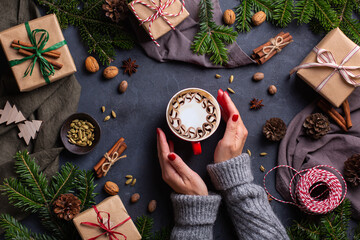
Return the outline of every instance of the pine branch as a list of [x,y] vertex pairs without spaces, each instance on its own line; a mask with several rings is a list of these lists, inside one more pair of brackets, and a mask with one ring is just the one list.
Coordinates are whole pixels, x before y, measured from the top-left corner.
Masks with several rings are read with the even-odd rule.
[[64,164],[59,171],[55,176],[54,175],[50,184],[49,193],[50,199],[49,204],[52,204],[54,200],[58,198],[60,194],[66,193],[73,188],[74,188],[74,179],[77,169],[75,166],[69,163]]
[[252,4],[252,0],[242,0],[242,1],[235,10],[236,16],[236,24],[235,26],[238,32],[247,32],[251,30],[251,20],[252,14],[251,10]]
[[15,156],[16,161],[15,162],[16,172],[18,175],[21,182],[29,187],[29,189],[36,199],[42,204],[46,204],[47,200],[46,196],[48,196],[47,185],[48,187],[48,182],[45,175],[41,172],[39,172],[39,167],[33,159],[32,160],[26,150],[22,152],[18,152]]
[[14,178],[10,178],[8,179],[4,179],[3,185],[0,186],[0,190],[4,192],[8,196],[9,202],[15,206],[16,207],[23,209],[25,211],[33,213],[37,212],[37,211],[45,206],[44,203],[37,202],[37,198],[26,188],[25,188],[21,182]]
[[81,205],[80,209],[81,211],[90,207],[95,204],[96,204],[94,199],[97,194],[93,192],[96,186],[95,184],[94,186],[94,179],[93,172],[91,171],[79,170],[77,176],[75,180],[75,183],[79,192],[78,197],[81,201]]
[[171,233],[172,229],[171,227],[165,227],[160,230],[154,233],[154,237],[153,235],[152,240],[170,240]]
[[225,44],[229,44],[233,43],[236,39],[237,33],[228,27],[216,25],[213,19],[213,6],[211,0],[200,0],[199,7],[200,31],[195,35],[193,43],[191,47],[194,53],[199,55],[208,54],[210,57],[210,61],[216,64],[222,65],[227,63],[228,59],[228,51],[226,48]]
[[5,231],[5,238],[8,239],[26,239],[47,240],[56,240],[56,238],[54,238],[48,235],[44,234],[32,233],[31,231],[21,224],[14,218],[9,215],[5,214],[1,214],[0,217],[0,227],[4,229]]
[[153,227],[153,219],[150,217],[146,215],[144,215],[142,216],[137,217],[135,224],[140,234],[141,235],[143,240],[146,240],[151,238],[151,231]]
[[273,3],[274,9],[275,7],[274,12],[273,19],[275,22],[277,26],[284,27],[288,25],[292,20],[292,14],[294,10],[294,5],[293,0],[275,0]]
[[309,23],[313,16],[314,10],[315,12],[313,0],[300,0],[296,2],[296,5],[294,11],[295,16],[294,18],[301,24],[305,24]]
[[325,0],[314,0],[314,8],[315,6],[314,16],[320,23],[325,30],[325,31],[329,31],[336,27],[338,24],[339,19],[337,17],[336,13],[331,7],[329,3]]
[[129,33],[125,27],[125,23],[112,23],[109,19],[105,18],[102,8],[103,0],[37,0],[38,3],[48,8],[48,12],[57,14],[58,19],[61,27],[66,29],[69,25],[73,25],[79,29],[82,40],[89,48],[89,52],[95,52],[99,57],[100,61],[104,64],[108,64],[114,60],[115,53],[115,48],[130,49],[134,46],[134,37]]

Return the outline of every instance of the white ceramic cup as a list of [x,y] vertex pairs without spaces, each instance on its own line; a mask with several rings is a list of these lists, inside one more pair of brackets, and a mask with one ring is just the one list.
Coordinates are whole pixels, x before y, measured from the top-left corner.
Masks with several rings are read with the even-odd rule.
[[195,155],[201,154],[202,151],[200,141],[201,141],[209,137],[215,132],[219,125],[221,120],[221,114],[220,107],[215,98],[208,92],[199,88],[187,88],[176,93],[170,100],[167,106],[166,113],[166,117],[169,127],[174,134],[181,139],[192,143],[193,150]]

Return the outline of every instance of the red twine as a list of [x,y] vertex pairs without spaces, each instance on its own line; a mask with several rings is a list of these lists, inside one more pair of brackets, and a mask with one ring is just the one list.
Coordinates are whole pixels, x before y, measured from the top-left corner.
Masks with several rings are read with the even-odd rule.
[[360,49],[360,47],[356,46],[348,53],[339,65],[337,64],[335,59],[333,55],[330,51],[323,49],[319,49],[318,47],[314,47],[313,50],[317,55],[317,63],[306,63],[296,67],[290,71],[290,75],[291,74],[300,69],[318,67],[324,67],[333,68],[334,70],[330,75],[323,80],[315,90],[318,92],[322,89],[335,73],[338,72],[347,83],[355,87],[360,86],[360,83],[355,82],[353,79],[360,79],[360,74],[356,75],[349,70],[353,70],[360,69],[360,66],[344,66],[344,64],[350,60]]
[[[153,42],[159,47],[161,47],[160,46],[154,38],[151,29],[152,24],[156,19],[160,17],[174,30],[175,30],[175,28],[172,24],[167,18],[168,17],[176,17],[180,15],[184,10],[185,4],[184,0],[182,2],[181,9],[177,14],[173,14],[165,12],[164,10],[174,3],[177,0],[167,0],[163,5],[162,0],[159,0],[159,5],[158,5],[153,1],[155,0],[150,0],[150,1],[153,5],[153,6],[146,3],[140,0],[136,0],[131,2],[130,7],[132,8],[133,12],[136,17],[140,22],[140,26],[146,22],[150,22],[148,28],[149,34]],[[155,12],[152,15],[145,19],[141,19],[137,13],[136,12],[134,6],[137,3],[144,5]]]
[[[295,205],[305,212],[311,214],[325,214],[335,209],[345,198],[347,191],[347,185],[341,173],[336,169],[328,165],[319,165],[312,168],[306,169],[299,171],[287,165],[279,165],[269,170],[263,179],[265,191],[275,200],[284,203]],[[294,176],[291,179],[289,186],[289,192],[293,202],[285,201],[276,198],[271,195],[266,187],[266,176],[275,169],[285,167],[289,168],[295,172]],[[329,168],[337,172],[339,176],[339,178],[332,172],[320,168]],[[295,186],[295,195],[293,192],[292,186],[294,183],[296,177],[299,177]],[[343,188],[339,179],[341,179],[344,185],[344,190]]]
[[[102,211],[98,211],[97,207],[95,206],[93,206],[94,209],[97,215],[97,220],[99,224],[88,222],[81,222],[81,224],[87,225],[95,227],[98,227],[104,230],[104,232],[96,237],[90,238],[87,240],[95,240],[99,237],[103,235],[108,234],[109,239],[112,240],[119,240],[116,236],[116,234],[123,236],[125,240],[128,238],[123,234],[119,232],[112,230],[122,225],[126,222],[132,218],[130,217],[129,217],[120,223],[113,227],[110,226],[110,213]],[[102,219],[101,213],[103,213],[107,214],[108,219],[107,224],[108,225],[104,224],[103,217]]]

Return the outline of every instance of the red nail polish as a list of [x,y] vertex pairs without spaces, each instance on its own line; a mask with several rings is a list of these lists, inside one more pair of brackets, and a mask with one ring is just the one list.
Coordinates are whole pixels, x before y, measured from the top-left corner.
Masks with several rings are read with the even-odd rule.
[[234,114],[232,117],[232,121],[236,122],[238,120],[239,116],[238,114]]
[[160,135],[160,128],[158,128],[156,129],[157,135]]
[[228,97],[229,95],[227,91],[224,92]]
[[169,155],[168,153],[168,158],[170,161],[174,161],[176,159],[176,155],[174,153],[170,153]]

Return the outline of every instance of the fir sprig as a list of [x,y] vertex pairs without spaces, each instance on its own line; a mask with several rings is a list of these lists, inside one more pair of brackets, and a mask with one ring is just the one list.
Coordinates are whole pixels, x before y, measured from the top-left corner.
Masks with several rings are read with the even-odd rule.
[[200,28],[199,32],[195,35],[193,43],[191,48],[195,54],[202,55],[206,54],[210,56],[210,61],[217,65],[222,65],[228,63],[228,51],[226,48],[226,44],[232,44],[236,39],[237,33],[230,28],[224,26],[220,26],[215,23],[213,19],[213,6],[211,0],[200,0],[199,7],[199,22]]
[[71,192],[77,195],[82,203],[82,211],[94,202],[95,193],[93,192],[95,188],[93,174],[91,171],[81,171],[73,165],[68,163],[61,167],[60,171],[53,177],[49,184],[44,173],[40,171],[40,167],[35,162],[26,151],[16,153],[15,160],[15,171],[18,175],[18,178],[9,178],[4,180],[3,185],[0,186],[0,190],[7,195],[11,204],[25,211],[38,214],[42,223],[54,236],[40,235],[34,234],[21,225],[8,215],[2,215],[0,218],[0,224],[2,228],[6,230],[7,236],[17,236],[21,239],[76,239],[77,232],[72,222],[68,222],[57,218],[53,212],[53,203],[61,194]]
[[294,19],[300,24],[310,24],[310,29],[315,32],[328,32],[334,28],[338,27],[351,39],[356,43],[360,45],[360,18],[354,18],[353,14],[360,14],[360,0],[295,0],[297,1],[289,0],[241,0],[239,6],[235,8],[237,21],[236,26],[237,31],[244,32],[251,30],[251,18],[254,13],[261,10],[267,14],[267,20],[279,27],[285,27]]
[[104,64],[108,64],[114,60],[115,52],[115,48],[130,49],[134,46],[134,37],[128,32],[123,23],[116,24],[107,19],[102,9],[103,0],[36,0],[39,4],[46,7],[49,13],[55,13],[59,21],[61,27],[64,29],[71,25],[75,26],[79,29],[80,35],[83,41],[89,48],[89,53],[95,52],[99,57],[100,61]]
[[[287,231],[290,238],[294,240],[313,239],[311,240],[334,239],[348,239],[347,234],[348,229],[348,225],[351,215],[351,204],[349,200],[345,199],[343,203],[332,212],[322,216],[317,219],[304,219],[299,222],[294,220],[294,223]],[[353,239],[359,239],[355,236],[360,236],[356,231]]]
[[170,226],[162,228],[162,229],[158,231],[153,234],[152,232],[154,221],[152,217],[145,215],[143,215],[138,217],[135,221],[135,224],[143,240],[169,240],[170,238],[172,228]]

